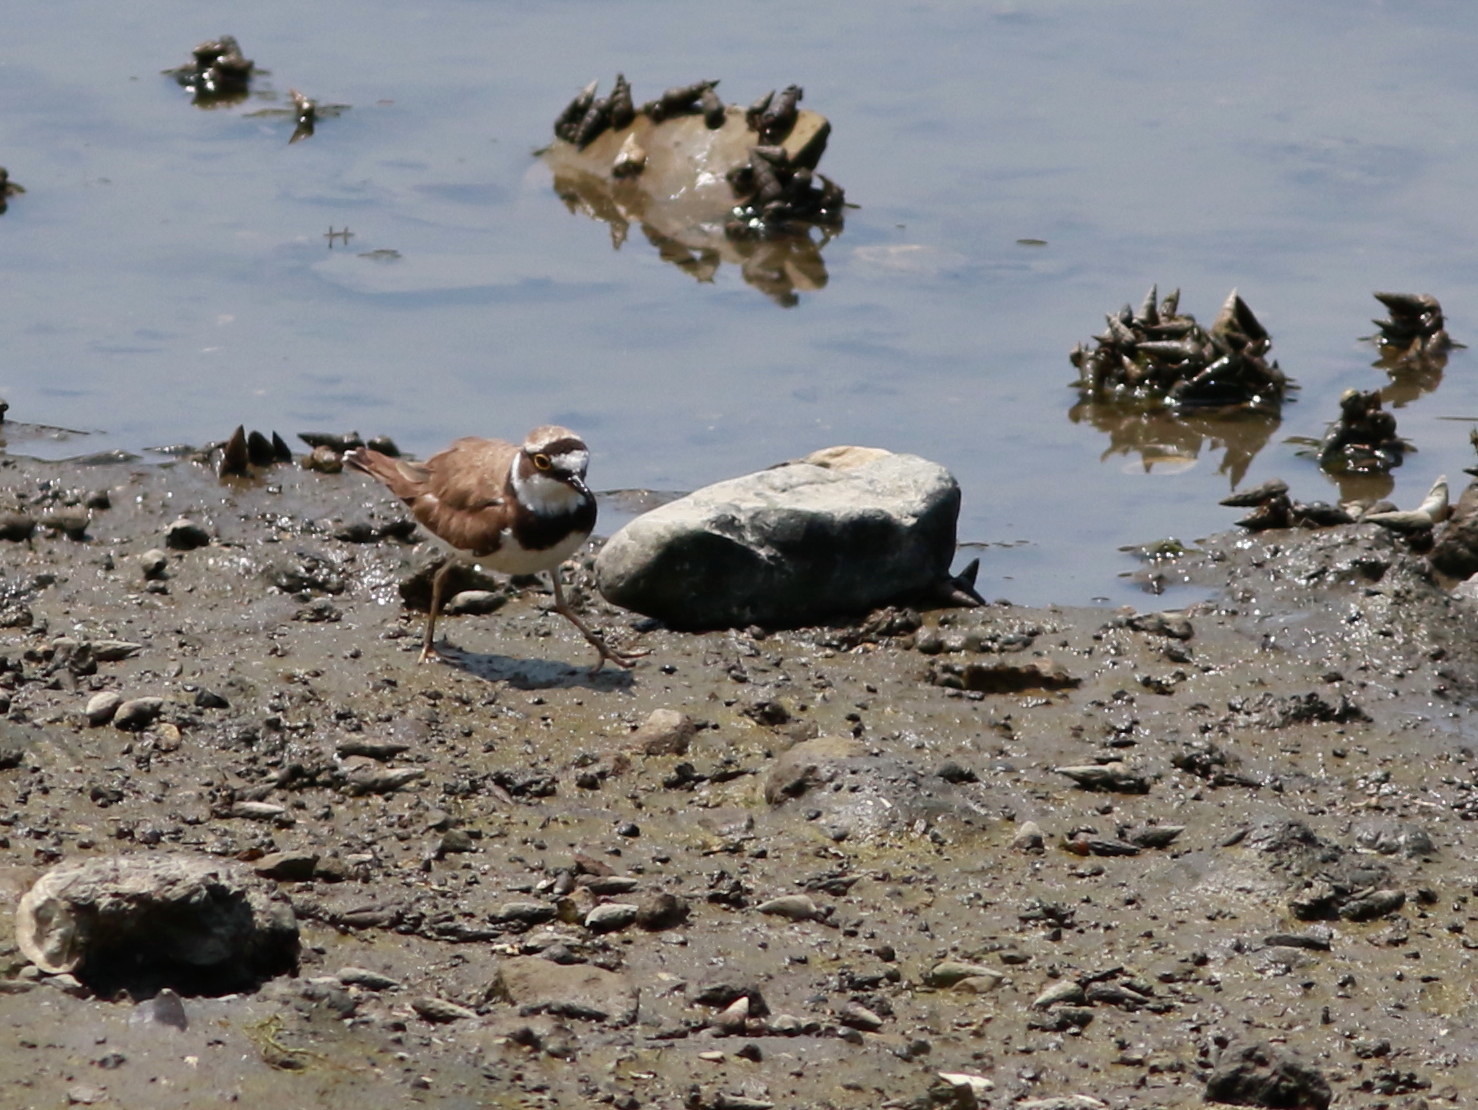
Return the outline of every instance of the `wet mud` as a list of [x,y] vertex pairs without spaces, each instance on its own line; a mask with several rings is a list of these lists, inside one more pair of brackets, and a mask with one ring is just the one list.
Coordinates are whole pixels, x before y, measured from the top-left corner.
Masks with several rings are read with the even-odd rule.
[[[1010,606],[924,613],[885,611],[846,626],[782,632],[672,633],[604,605],[592,592],[587,551],[570,590],[594,622],[650,652],[634,672],[588,674],[589,651],[538,587],[506,586],[492,612],[445,619],[451,663],[416,666],[421,614],[403,607],[398,585],[425,561],[393,501],[359,477],[278,466],[222,479],[204,464],[0,462],[3,510],[33,527],[1,543],[0,890],[8,907],[51,865],[111,853],[183,849],[247,862],[280,885],[303,929],[300,968],[251,994],[184,995],[184,1028],[167,994],[144,1006],[32,969],[0,927],[0,1103],[198,1106],[207,1100],[347,1107],[388,1100],[432,1106],[1010,1106],[1020,1100],[1087,1096],[1113,1107],[1198,1106],[1221,1047],[1246,1035],[1276,1043],[1324,1075],[1338,1105],[1455,1106],[1478,1084],[1470,1011],[1477,782],[1470,725],[1478,672],[1478,608],[1432,583],[1424,559],[1376,524],[1227,534],[1160,563],[1160,581],[1204,600],[1170,612],[1148,594],[1141,610]],[[94,726],[86,707],[106,691],[158,703]],[[977,586],[993,597],[988,558]]]

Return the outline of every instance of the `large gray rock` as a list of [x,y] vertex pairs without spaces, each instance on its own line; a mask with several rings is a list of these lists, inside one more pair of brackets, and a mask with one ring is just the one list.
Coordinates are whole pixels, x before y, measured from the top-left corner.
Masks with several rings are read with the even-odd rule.
[[243,864],[201,855],[141,853],[85,859],[59,865],[43,875],[21,899],[16,911],[16,940],[23,954],[41,969],[52,974],[71,973],[101,991],[173,984],[192,993],[219,993],[250,988],[269,976],[293,969],[298,954],[298,930],[292,907],[276,889]]
[[960,489],[947,469],[921,458],[869,448],[847,447],[822,450],[805,459],[712,485],[634,519],[608,541],[595,562],[599,589],[610,602],[659,619],[673,628],[696,629],[746,626],[793,627],[833,618],[859,615],[891,602],[942,594],[955,551]]

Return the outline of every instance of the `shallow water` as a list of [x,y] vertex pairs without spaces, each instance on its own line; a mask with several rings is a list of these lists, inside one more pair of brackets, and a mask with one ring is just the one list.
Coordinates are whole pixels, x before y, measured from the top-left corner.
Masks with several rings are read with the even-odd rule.
[[[27,190],[0,219],[0,389],[15,420],[95,432],[60,442],[7,425],[8,450],[55,456],[222,438],[234,427],[386,433],[420,454],[465,433],[515,435],[547,419],[575,425],[592,441],[597,488],[686,489],[842,441],[920,452],[951,466],[965,490],[960,538],[984,546],[983,593],[1024,603],[1143,600],[1121,547],[1172,535],[1188,541],[1230,525],[1239,513],[1215,505],[1245,465],[1244,485],[1279,474],[1306,501],[1339,493],[1289,439],[1321,435],[1343,388],[1385,385],[1367,344],[1376,288],[1437,294],[1456,338],[1478,341],[1478,271],[1471,261],[1478,159],[1461,124],[1478,110],[1478,9],[1454,3],[1178,4],[1163,0],[1013,4],[805,5],[362,3],[350,19],[322,7],[269,0],[249,7],[152,1],[136,5],[30,5],[10,15],[0,66],[0,161]],[[835,128],[822,167],[858,206],[824,252],[827,284],[784,309],[724,265],[705,283],[664,262],[638,232],[615,251],[608,226],[565,210],[531,151],[548,141],[552,117],[583,83],[629,76],[639,98],[705,76],[737,103],[794,80]],[[1121,447],[1110,432],[1074,418],[1068,350],[1156,281],[1206,324],[1236,286],[1274,335],[1273,353],[1301,388],[1276,427],[1162,427],[1151,446]],[[1413,506],[1439,472],[1461,485],[1478,398],[1468,353],[1457,352],[1438,390],[1416,394],[1397,411],[1401,433],[1420,447],[1395,474],[1394,499]],[[229,31],[269,74],[245,105],[202,112],[159,70],[185,62],[194,43]],[[248,114],[283,105],[289,87],[351,108],[294,145],[289,119]]]

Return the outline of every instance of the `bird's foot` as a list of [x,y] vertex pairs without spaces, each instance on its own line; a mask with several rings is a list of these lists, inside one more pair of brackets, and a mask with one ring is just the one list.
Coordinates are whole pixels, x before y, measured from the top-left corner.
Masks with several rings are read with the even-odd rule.
[[607,661],[619,667],[626,669],[633,668],[639,660],[650,654],[648,650],[619,651],[607,644],[600,633],[591,632],[586,635],[588,642],[600,653],[597,662],[588,672],[592,675],[598,673]]

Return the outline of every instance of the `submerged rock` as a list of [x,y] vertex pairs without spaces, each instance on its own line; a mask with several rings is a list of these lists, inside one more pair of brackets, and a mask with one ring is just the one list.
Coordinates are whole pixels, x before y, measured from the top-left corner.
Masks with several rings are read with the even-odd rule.
[[22,898],[16,910],[16,941],[23,954],[47,974],[71,973],[101,993],[122,988],[145,989],[169,983],[188,993],[223,993],[252,987],[269,977],[294,969],[298,951],[298,929],[291,905],[268,883],[241,864],[209,857],[180,854],[135,854],[86,859],[60,865],[47,872]]
[[636,518],[610,538],[595,562],[599,590],[612,603],[652,616],[675,628],[696,629],[748,626],[790,627],[864,613],[891,602],[941,594],[949,581],[949,566],[954,555],[960,491],[952,475],[940,465],[918,457],[865,448],[832,448],[781,466],[712,485]]

